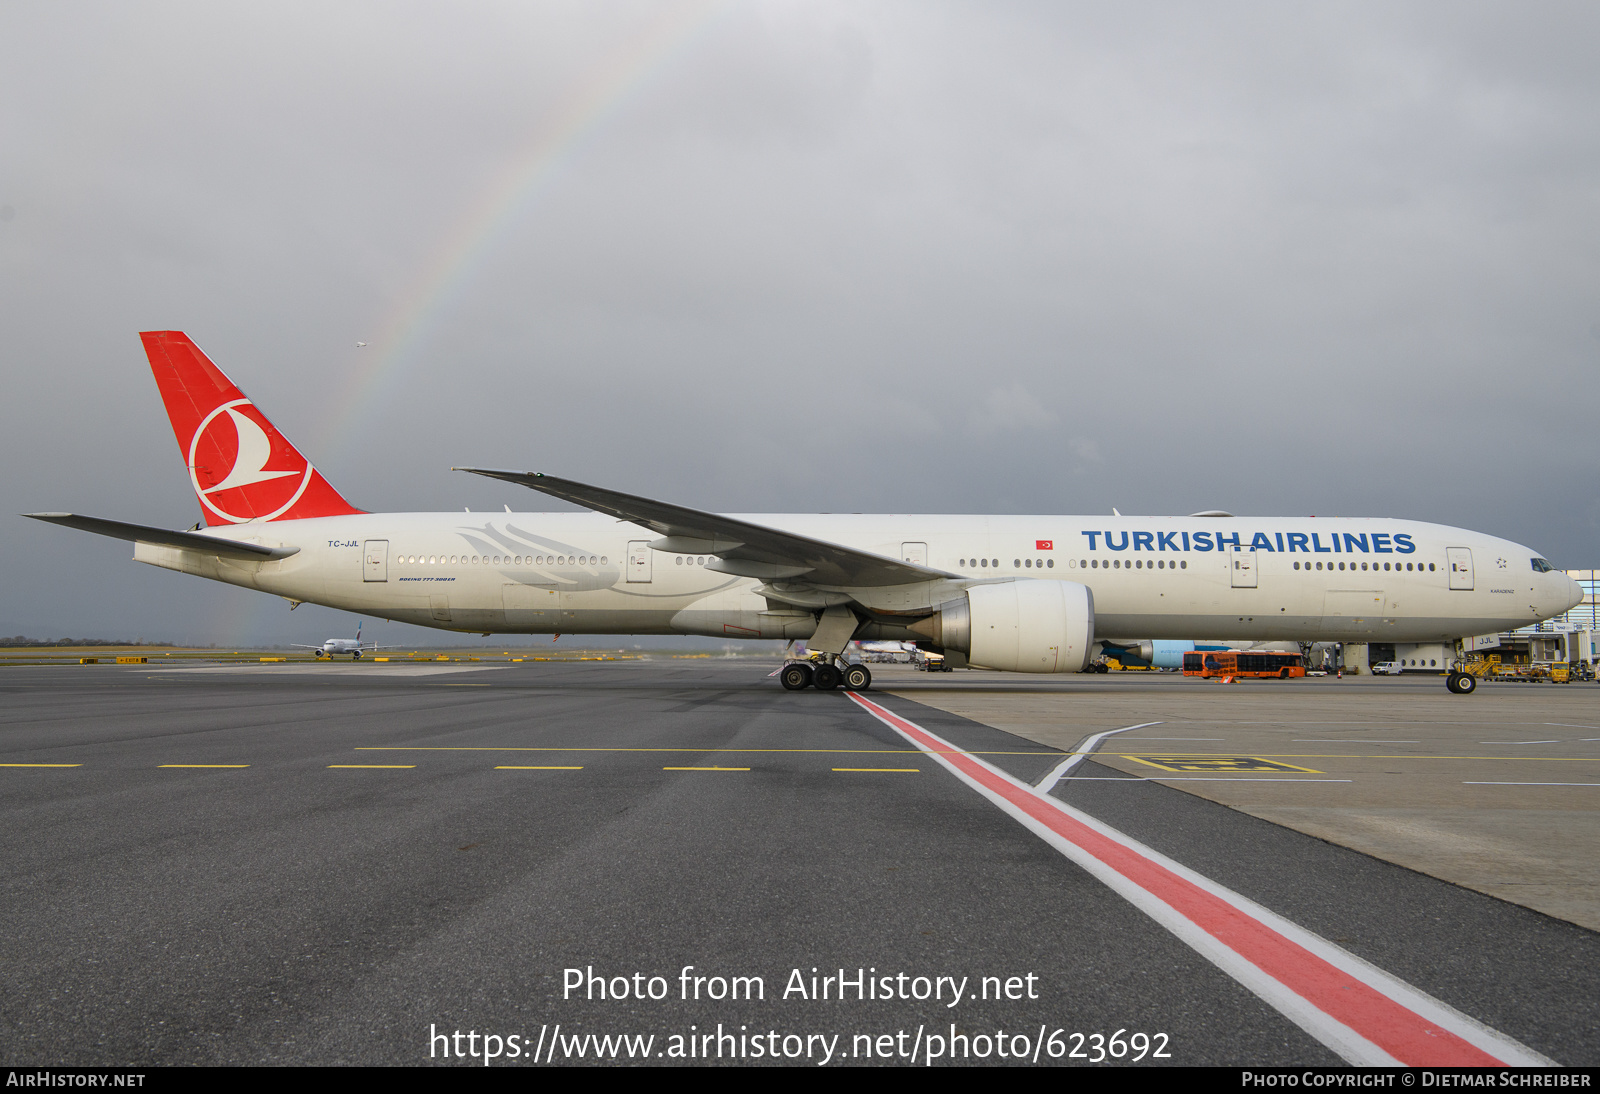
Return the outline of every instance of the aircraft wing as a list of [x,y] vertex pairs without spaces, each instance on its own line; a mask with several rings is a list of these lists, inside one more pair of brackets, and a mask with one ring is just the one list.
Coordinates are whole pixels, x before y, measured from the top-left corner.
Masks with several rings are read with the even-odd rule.
[[239,560],[259,562],[285,558],[298,552],[298,547],[267,547],[253,543],[230,540],[189,531],[175,531],[68,513],[34,513],[22,515],[30,518],[128,541],[154,544]]
[[838,587],[881,587],[961,576],[857,549],[727,517],[538,473],[472,468],[455,469],[515,483],[652,530],[663,537],[650,545],[658,550],[716,555],[719,559],[705,568],[734,575],[769,580],[799,580],[816,585]]

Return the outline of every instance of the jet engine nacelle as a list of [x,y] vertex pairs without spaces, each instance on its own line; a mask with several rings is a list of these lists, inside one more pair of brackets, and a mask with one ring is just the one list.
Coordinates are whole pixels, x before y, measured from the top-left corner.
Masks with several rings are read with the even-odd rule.
[[1097,644],[1097,652],[1126,663],[1131,660],[1143,664],[1154,664],[1156,655],[1154,642],[1150,640],[1135,641],[1102,639]]
[[1009,671],[1041,673],[1082,672],[1088,663],[1093,645],[1094,616],[1092,594],[1088,587],[1071,581],[1022,580],[971,587],[961,599],[943,604],[937,614],[907,627],[914,633],[925,635],[943,648],[960,650],[972,666]]
[[1182,667],[1184,654],[1196,649],[1192,641],[1100,639],[1097,643],[1097,652],[1115,658],[1124,664],[1145,664],[1155,668],[1178,669]]

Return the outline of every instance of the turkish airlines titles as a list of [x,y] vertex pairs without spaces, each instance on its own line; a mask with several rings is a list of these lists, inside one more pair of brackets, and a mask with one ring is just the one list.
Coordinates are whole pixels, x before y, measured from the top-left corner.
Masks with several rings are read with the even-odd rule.
[[1207,552],[1227,548],[1284,553],[1340,553],[1413,554],[1417,549],[1409,534],[1377,533],[1331,533],[1326,544],[1321,541],[1322,533],[1280,532],[1271,533],[1255,532],[1248,543],[1243,542],[1243,533],[1200,532],[1098,531],[1081,531],[1088,541],[1088,550],[1100,550],[1102,537],[1104,547],[1109,550]]

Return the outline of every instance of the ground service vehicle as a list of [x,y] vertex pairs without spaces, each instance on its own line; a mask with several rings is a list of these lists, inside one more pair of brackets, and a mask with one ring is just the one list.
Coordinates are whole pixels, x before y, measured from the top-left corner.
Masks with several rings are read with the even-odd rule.
[[1265,651],[1208,651],[1187,653],[1184,657],[1183,674],[1203,678],[1226,677],[1275,677],[1283,679],[1306,676],[1302,656],[1297,653]]

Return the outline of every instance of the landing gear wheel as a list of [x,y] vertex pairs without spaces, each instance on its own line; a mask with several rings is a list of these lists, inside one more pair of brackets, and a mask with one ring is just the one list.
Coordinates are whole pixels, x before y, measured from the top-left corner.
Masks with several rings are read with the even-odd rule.
[[1476,689],[1478,681],[1476,676],[1469,673],[1453,672],[1447,676],[1446,687],[1452,693],[1464,695],[1473,693]]
[[865,691],[871,686],[871,672],[863,665],[849,665],[843,672],[843,683],[847,690],[854,691]]
[[812,685],[813,681],[813,674],[810,666],[799,663],[792,663],[784,666],[780,674],[780,681],[785,689],[793,691],[801,690]]
[[831,690],[837,688],[841,682],[842,675],[839,669],[831,665],[819,664],[812,670],[812,681],[815,687],[821,690]]

